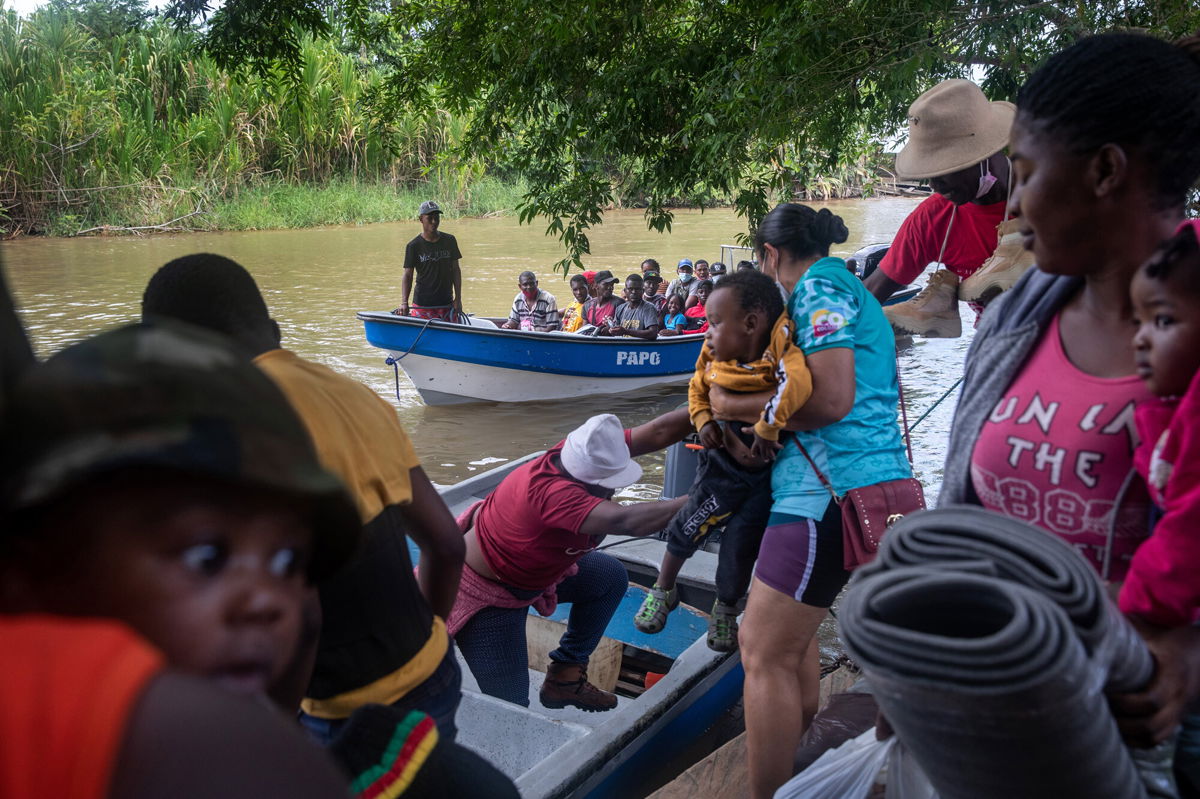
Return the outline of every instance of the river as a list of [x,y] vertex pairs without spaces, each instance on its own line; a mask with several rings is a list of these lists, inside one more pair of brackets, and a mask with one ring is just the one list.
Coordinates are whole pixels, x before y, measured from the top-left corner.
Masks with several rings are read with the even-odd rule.
[[[366,344],[356,310],[389,310],[399,304],[400,267],[406,242],[420,231],[415,222],[300,230],[64,239],[24,239],[2,243],[0,250],[23,320],[42,357],[94,333],[139,318],[141,293],[153,271],[172,258],[195,252],[215,252],[238,261],[253,273],[283,331],[284,346],[366,383],[395,404],[431,479],[445,485],[553,443],[592,414],[613,411],[628,425],[642,422],[687,400],[684,388],[626,397],[588,397],[558,402],[426,407],[401,372],[398,395],[392,368],[384,364],[385,353]],[[519,225],[514,217],[445,219],[442,228],[457,237],[462,253],[466,310],[483,315],[507,315],[521,270],[531,269],[564,306],[571,299],[567,284],[549,268],[562,254],[556,239],[544,236],[541,225]],[[663,265],[664,277],[674,277],[674,264],[682,257],[718,260],[721,245],[733,243],[746,226],[731,210],[679,210],[669,235],[648,231],[641,211],[612,211],[590,235],[593,252],[588,268],[610,269],[620,278],[637,271],[643,258],[654,257]],[[921,341],[901,354],[901,368],[912,422],[959,377],[969,335],[961,339]],[[918,200],[890,198],[831,202],[825,204],[845,219],[852,237],[833,254],[846,256],[863,244],[888,241]],[[941,481],[941,468],[953,397],[922,423],[913,439],[917,471],[931,493]],[[650,498],[661,487],[662,455],[645,457],[645,480],[622,493],[628,498]]]

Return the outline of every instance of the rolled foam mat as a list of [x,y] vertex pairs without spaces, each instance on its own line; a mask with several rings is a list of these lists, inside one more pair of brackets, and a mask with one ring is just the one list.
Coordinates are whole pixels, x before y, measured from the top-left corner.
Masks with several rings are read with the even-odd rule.
[[1122,743],[1103,695],[1103,671],[1091,663],[1066,614],[1049,599],[1019,584],[984,575],[927,567],[904,567],[877,572],[856,582],[840,603],[839,624],[846,649],[865,671],[882,712],[925,772],[941,799],[1063,799],[1067,797],[1145,797],[1138,775]]
[[907,515],[888,531],[876,561],[858,571],[840,607],[839,625],[845,646],[866,673],[882,711],[944,799],[1018,797],[1057,799],[1079,796],[1147,797],[1176,795],[1170,775],[1170,746],[1135,751],[1138,767],[1123,744],[1103,695],[1105,690],[1130,691],[1143,687],[1153,674],[1153,660],[1139,636],[1117,610],[1091,566],[1071,546],[1039,528],[976,507],[956,506]]
[[1107,671],[1106,687],[1117,692],[1135,691],[1143,687],[1153,675],[1153,660],[1138,634],[1107,597],[1103,585],[1085,559],[1061,539],[1027,523],[972,506],[951,506],[908,515],[887,531],[877,559],[860,571],[862,578],[877,571],[903,566],[921,566],[936,563],[957,563],[957,569],[991,575],[1029,587],[1052,600],[1067,613],[1090,657]]

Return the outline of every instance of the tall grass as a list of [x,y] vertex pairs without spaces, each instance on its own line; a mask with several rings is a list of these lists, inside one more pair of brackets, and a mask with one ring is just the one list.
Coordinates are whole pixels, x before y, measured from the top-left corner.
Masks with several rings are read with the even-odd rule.
[[[217,205],[208,218],[211,227],[223,230],[249,230],[279,228],[302,228],[326,225],[361,224],[409,219],[415,221],[420,203],[431,198],[451,197],[454,188],[433,184],[397,188],[381,183],[356,183],[336,178],[324,185],[275,183],[248,189]],[[503,183],[493,178],[485,177],[473,183],[459,200],[455,210],[461,215],[478,216],[504,212],[515,208],[525,190],[523,184]]]
[[0,199],[0,231],[68,234],[95,226],[153,226],[184,217],[190,227],[270,227],[383,220],[413,216],[419,200],[432,195],[467,214],[514,207],[520,190],[485,177],[485,163],[458,161],[444,154],[461,136],[465,121],[435,108],[426,116],[373,121],[363,100],[381,84],[382,73],[325,41],[305,39],[299,83],[224,72],[195,50],[191,36],[160,25],[102,41],[64,15],[44,10],[25,20],[10,11],[0,11]]

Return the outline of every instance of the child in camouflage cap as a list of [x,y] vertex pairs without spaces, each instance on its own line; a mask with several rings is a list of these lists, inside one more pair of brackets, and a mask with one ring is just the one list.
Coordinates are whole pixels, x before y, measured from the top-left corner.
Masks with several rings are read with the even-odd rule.
[[163,651],[173,668],[215,679],[230,688],[261,695],[283,676],[295,653],[308,584],[340,566],[350,556],[362,527],[355,507],[337,479],[321,468],[303,426],[277,388],[220,337],[183,324],[157,323],[127,326],[75,345],[21,375],[9,399],[3,426],[3,517],[0,527],[0,612],[35,612],[108,617],[124,621]]

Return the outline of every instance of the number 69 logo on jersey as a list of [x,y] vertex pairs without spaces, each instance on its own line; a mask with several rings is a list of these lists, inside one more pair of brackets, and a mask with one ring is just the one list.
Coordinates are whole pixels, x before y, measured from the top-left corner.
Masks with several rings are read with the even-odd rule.
[[847,325],[847,320],[844,314],[837,310],[829,309],[817,309],[810,316],[814,337],[820,337],[834,333],[843,328]]

